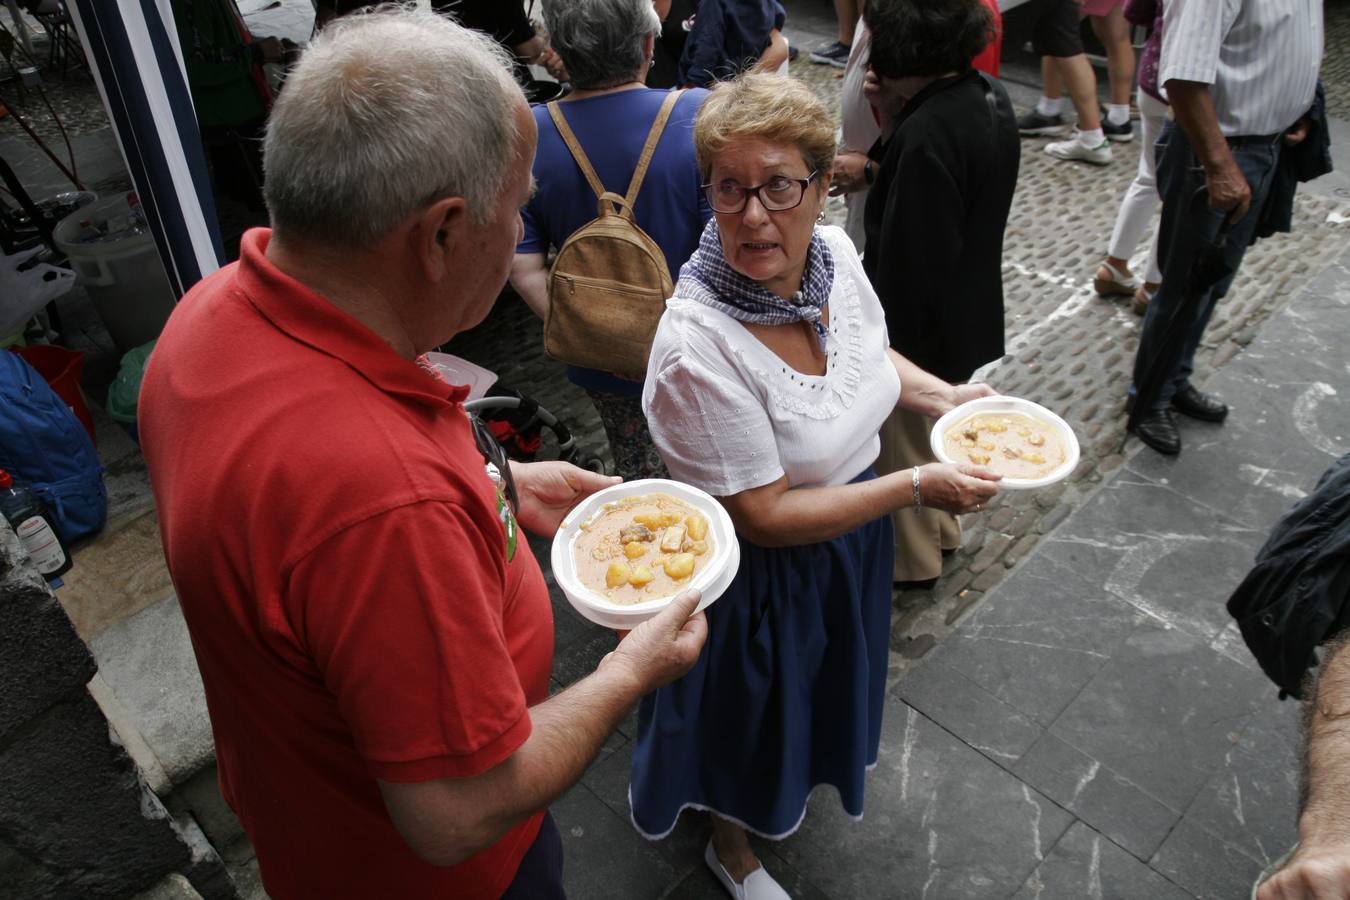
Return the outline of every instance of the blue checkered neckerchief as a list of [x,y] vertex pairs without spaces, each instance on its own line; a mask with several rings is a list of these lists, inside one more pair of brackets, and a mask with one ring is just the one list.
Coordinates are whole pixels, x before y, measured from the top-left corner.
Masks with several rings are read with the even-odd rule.
[[675,293],[714,308],[740,321],[761,324],[783,324],[799,321],[809,322],[816,332],[821,350],[825,351],[828,333],[821,320],[823,308],[829,299],[834,279],[834,264],[831,251],[818,230],[814,232],[807,252],[801,287],[791,300],[784,299],[732,268],[725,258],[716,219],[710,219],[702,234],[698,248],[681,269]]

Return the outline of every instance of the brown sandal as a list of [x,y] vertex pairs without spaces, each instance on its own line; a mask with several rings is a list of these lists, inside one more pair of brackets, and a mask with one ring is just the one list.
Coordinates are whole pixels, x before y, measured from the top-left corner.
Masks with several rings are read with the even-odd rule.
[[[1094,290],[1101,296],[1111,295],[1132,296],[1141,285],[1137,276],[1124,274],[1109,262],[1103,261],[1093,282]],[[1102,272],[1106,272],[1106,277],[1102,277]]]

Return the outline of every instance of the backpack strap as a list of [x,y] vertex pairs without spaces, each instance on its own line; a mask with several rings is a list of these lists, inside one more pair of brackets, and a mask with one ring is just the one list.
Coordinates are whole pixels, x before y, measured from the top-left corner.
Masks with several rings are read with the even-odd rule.
[[649,133],[642,151],[625,199],[628,207],[633,208],[652,157],[672,111],[685,89],[678,89],[670,92],[660,108]]
[[571,129],[564,118],[557,101],[551,101],[547,105],[550,115],[556,127],[577,164],[598,198],[604,195],[605,189]]

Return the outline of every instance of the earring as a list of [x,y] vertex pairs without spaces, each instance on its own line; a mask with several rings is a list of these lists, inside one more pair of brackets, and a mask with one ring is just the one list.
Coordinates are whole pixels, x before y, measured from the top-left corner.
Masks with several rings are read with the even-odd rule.
[[826,215],[823,207],[817,216],[816,221],[821,224],[825,223],[826,219]]

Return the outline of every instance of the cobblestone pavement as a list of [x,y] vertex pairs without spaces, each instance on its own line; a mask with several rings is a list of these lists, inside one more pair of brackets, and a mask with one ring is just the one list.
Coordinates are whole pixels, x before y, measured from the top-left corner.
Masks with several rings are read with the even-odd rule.
[[1350,0],[1327,0],[1324,4],[1325,30],[1325,45],[1322,72],[1322,76],[1326,90],[1328,111],[1331,116],[1350,119]]
[[[980,515],[966,517],[964,546],[949,558],[934,590],[898,593],[893,631],[894,677],[898,679],[944,637],[1049,531],[1079,505],[1105,477],[1118,469],[1138,443],[1125,437],[1123,408],[1141,321],[1129,311],[1127,301],[1100,299],[1091,289],[1091,278],[1111,230],[1121,194],[1135,172],[1139,144],[1116,145],[1116,161],[1102,168],[1053,160],[1042,151],[1044,140],[1025,140],[1022,149],[1022,167],[1006,237],[1004,261],[1007,356],[985,368],[979,377],[1005,393],[1031,399],[1059,412],[1074,428],[1082,445],[1082,462],[1070,479],[1045,491],[1005,491]],[[1293,234],[1273,236],[1250,249],[1231,292],[1217,310],[1197,358],[1199,383],[1248,344],[1259,325],[1350,245],[1350,204],[1303,192],[1297,199]],[[457,338],[447,349],[496,370],[504,382],[535,398],[567,421],[585,446],[606,453],[598,417],[585,396],[564,379],[562,367],[542,353],[540,324],[517,298],[507,295],[482,326]],[[833,70],[798,60],[792,70],[834,107],[840,84]],[[842,218],[842,203],[833,200],[827,214],[833,222]]]

